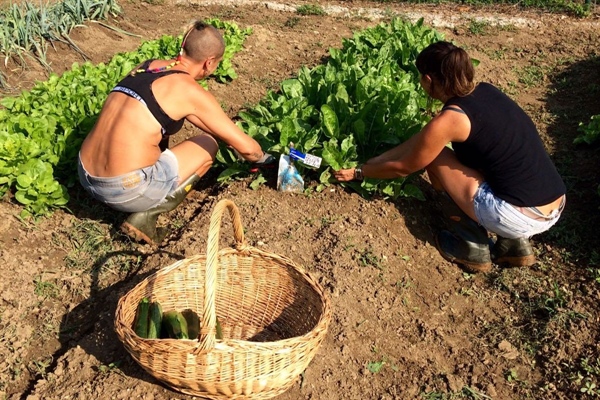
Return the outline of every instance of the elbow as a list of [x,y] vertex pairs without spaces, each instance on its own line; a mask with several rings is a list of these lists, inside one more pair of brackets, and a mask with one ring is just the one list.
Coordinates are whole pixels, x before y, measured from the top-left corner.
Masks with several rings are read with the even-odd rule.
[[242,151],[238,151],[241,156],[241,157],[250,162],[255,162],[261,159],[264,153],[262,149],[258,144],[257,142],[256,146],[251,146],[253,147],[245,149]]

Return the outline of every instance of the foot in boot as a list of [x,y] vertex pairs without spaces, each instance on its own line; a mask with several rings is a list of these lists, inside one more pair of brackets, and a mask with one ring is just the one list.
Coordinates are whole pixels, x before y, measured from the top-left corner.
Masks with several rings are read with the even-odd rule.
[[145,242],[152,245],[159,245],[167,235],[168,231],[164,228],[156,228],[156,225],[158,214],[155,215],[148,212],[138,212],[130,215],[121,225],[121,231],[136,241],[141,242]]
[[149,244],[156,245],[160,244],[167,235],[167,229],[156,227],[158,217],[161,213],[165,213],[173,210],[183,201],[195,184],[199,181],[200,177],[194,173],[188,179],[181,183],[179,187],[174,192],[167,196],[164,202],[146,211],[138,212],[131,214],[121,226],[121,230],[136,241],[143,241]]
[[525,267],[533,265],[537,262],[531,244],[527,238],[511,239],[498,236],[498,238],[492,250],[493,261],[498,264],[507,264],[513,267]]
[[436,237],[436,246],[441,255],[448,261],[462,265],[468,272],[476,273],[481,272],[487,272],[491,271],[492,266],[489,247],[487,243],[477,243],[464,240],[460,238],[451,232],[443,229]]

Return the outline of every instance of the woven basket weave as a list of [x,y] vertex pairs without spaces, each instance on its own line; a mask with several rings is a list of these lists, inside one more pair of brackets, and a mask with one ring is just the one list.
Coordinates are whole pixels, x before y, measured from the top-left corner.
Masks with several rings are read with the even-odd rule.
[[[309,364],[326,334],[331,316],[329,301],[320,285],[310,275],[287,258],[246,245],[239,211],[233,202],[223,199],[213,209],[208,236],[207,254],[194,256],[174,263],[147,277],[119,300],[115,317],[115,331],[127,350],[139,365],[150,374],[170,387],[180,392],[209,399],[269,399],[289,389]],[[132,328],[138,303],[144,297],[159,302],[164,310],[190,308],[202,316],[199,338],[193,340],[173,339],[144,339],[137,336]],[[236,243],[235,248],[217,249],[222,216],[226,208],[230,212]],[[217,315],[222,328],[224,340],[215,339]]]

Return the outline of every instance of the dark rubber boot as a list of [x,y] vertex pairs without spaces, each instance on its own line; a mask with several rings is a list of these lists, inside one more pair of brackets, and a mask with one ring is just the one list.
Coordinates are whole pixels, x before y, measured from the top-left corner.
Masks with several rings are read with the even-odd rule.
[[156,225],[158,217],[162,213],[171,211],[177,207],[186,197],[193,187],[200,179],[199,175],[194,174],[185,181],[171,194],[167,196],[166,201],[159,205],[146,211],[133,213],[121,224],[121,231],[137,241],[143,241],[149,244],[156,245],[160,244],[166,236],[168,232],[166,228],[157,228]]
[[464,213],[452,199],[445,192],[441,196],[442,213],[448,229],[440,231],[436,237],[436,246],[441,255],[448,261],[460,264],[468,271],[473,273],[482,272],[489,272],[492,266],[490,252],[490,243],[487,230],[481,226]]
[[533,265],[537,262],[530,242],[527,238],[511,239],[498,236],[495,244],[492,250],[492,257],[494,262],[498,264],[507,264],[512,267],[525,267]]

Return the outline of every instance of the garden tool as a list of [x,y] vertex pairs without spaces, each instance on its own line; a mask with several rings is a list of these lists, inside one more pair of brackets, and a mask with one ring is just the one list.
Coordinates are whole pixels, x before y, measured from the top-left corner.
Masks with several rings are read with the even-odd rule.
[[457,263],[463,265],[466,270],[473,273],[482,272],[489,272],[492,265],[490,255],[490,242],[487,230],[481,226],[462,211],[458,205],[449,197],[447,193],[441,193],[441,199],[442,213],[448,230],[441,230],[436,237],[436,246],[441,255],[448,261]]
[[536,259],[530,242],[528,238],[522,238],[512,239],[499,236],[498,235],[497,240],[492,249],[492,258],[495,263],[500,264],[507,264],[514,267],[525,267],[530,266],[536,263]]
[[133,213],[121,224],[121,229],[124,233],[138,241],[144,241],[149,244],[158,245],[165,238],[168,231],[166,228],[157,228],[156,225],[158,217],[162,213],[171,211],[177,207],[185,198],[201,177],[196,174],[191,174],[193,175],[183,182],[174,192],[167,196],[164,202],[148,210],[140,212]]

